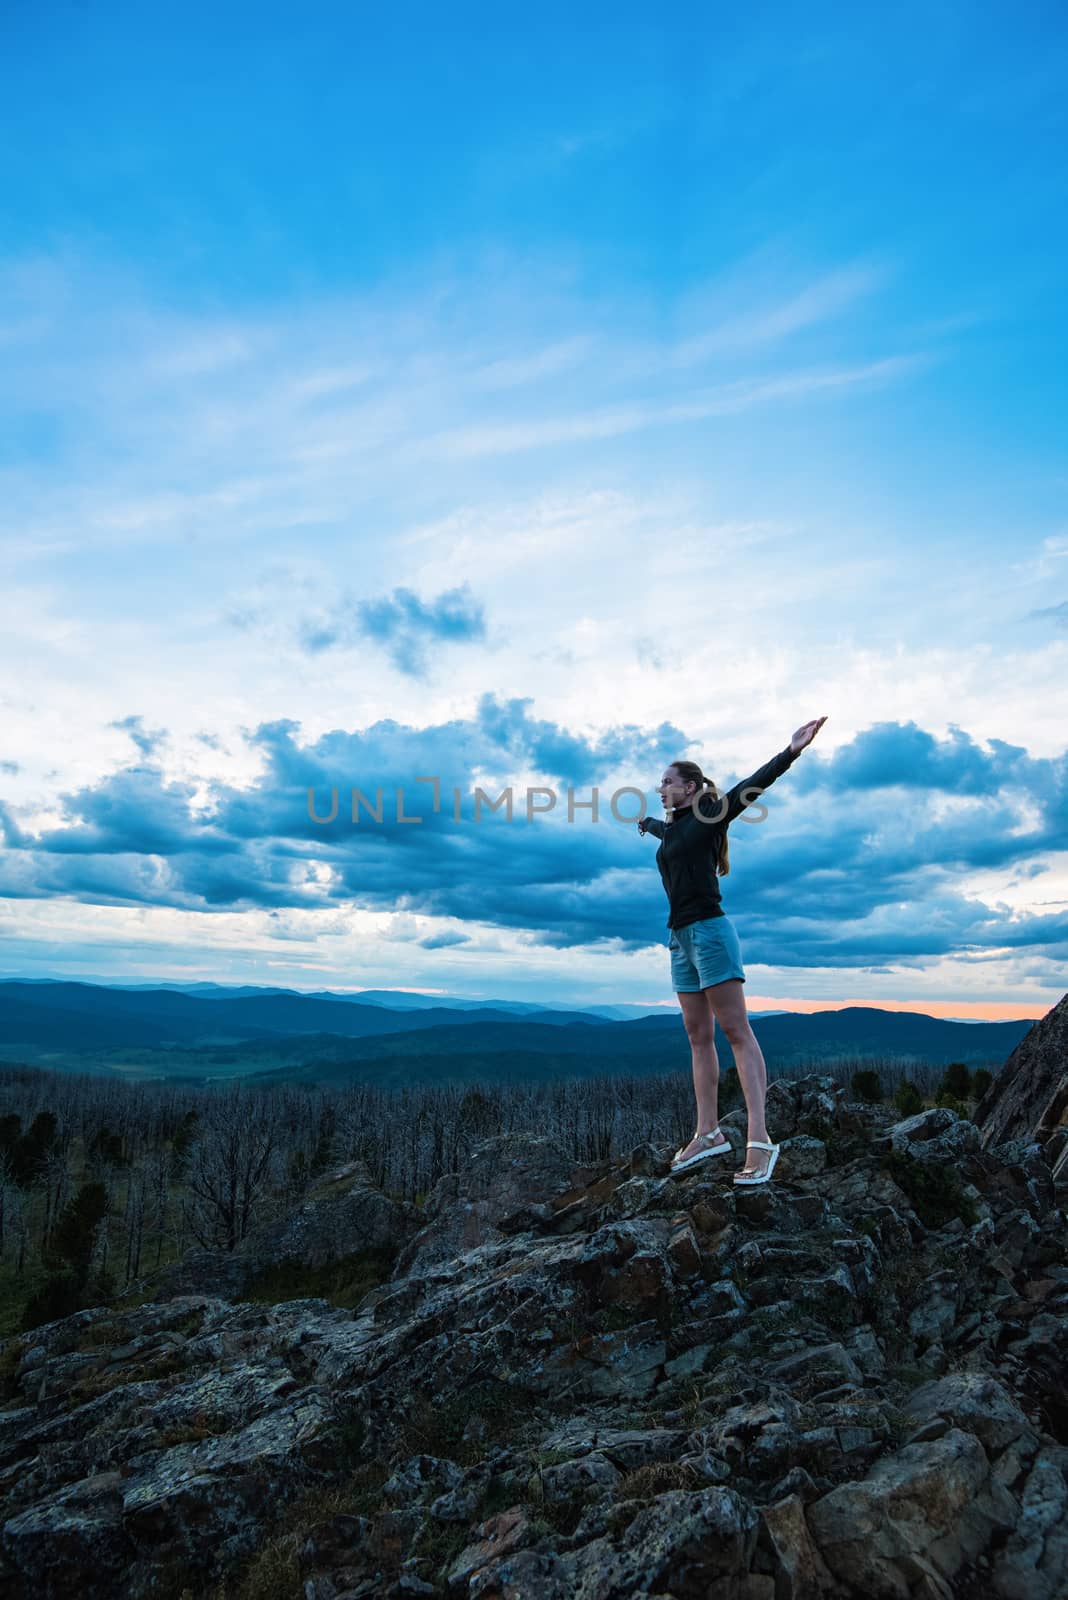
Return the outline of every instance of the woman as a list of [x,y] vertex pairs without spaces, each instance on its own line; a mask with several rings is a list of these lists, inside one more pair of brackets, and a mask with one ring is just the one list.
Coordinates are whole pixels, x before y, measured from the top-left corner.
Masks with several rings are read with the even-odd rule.
[[743,990],[745,978],[736,930],[722,910],[718,878],[729,871],[727,831],[729,824],[789,767],[828,719],[822,716],[797,729],[788,747],[722,797],[694,762],[676,761],[665,770],[659,789],[667,821],[645,818],[638,822],[639,833],[651,832],[662,841],[655,857],[668,895],[672,983],[678,997],[692,1051],[698,1125],[693,1139],[677,1151],[670,1170],[681,1171],[706,1158],[730,1152],[732,1147],[718,1127],[718,1062],[714,1044],[715,1019],[732,1047],[748,1113],[747,1161],[733,1179],[741,1187],[769,1182],[780,1148],[769,1142],[765,1123],[766,1065],[748,1019]]

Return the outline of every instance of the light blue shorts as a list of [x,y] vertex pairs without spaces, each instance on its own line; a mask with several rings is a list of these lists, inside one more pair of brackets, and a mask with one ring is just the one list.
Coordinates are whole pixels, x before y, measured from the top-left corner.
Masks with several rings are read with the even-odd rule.
[[668,944],[671,955],[671,974],[674,992],[696,992],[729,979],[745,980],[739,941],[733,925],[726,914],[700,920],[679,929],[671,929]]

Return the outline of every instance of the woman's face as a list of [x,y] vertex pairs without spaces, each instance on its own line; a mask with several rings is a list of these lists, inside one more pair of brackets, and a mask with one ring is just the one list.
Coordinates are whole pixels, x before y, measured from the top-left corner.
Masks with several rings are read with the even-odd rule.
[[660,785],[659,791],[662,804],[665,809],[673,808],[685,803],[691,791],[696,791],[696,785],[691,781],[685,784],[680,778],[676,767],[672,765],[665,769]]

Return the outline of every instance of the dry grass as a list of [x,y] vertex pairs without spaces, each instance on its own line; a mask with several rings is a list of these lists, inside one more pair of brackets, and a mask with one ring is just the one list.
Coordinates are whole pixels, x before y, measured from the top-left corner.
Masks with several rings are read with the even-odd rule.
[[672,1462],[652,1462],[626,1473],[615,1486],[614,1496],[617,1501],[647,1500],[673,1490],[690,1490],[706,1487],[708,1480],[694,1464],[680,1464]]

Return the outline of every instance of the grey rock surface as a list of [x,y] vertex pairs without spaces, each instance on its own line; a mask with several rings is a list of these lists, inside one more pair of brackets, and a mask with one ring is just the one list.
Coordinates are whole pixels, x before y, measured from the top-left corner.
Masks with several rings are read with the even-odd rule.
[[1057,1137],[1051,1161],[1057,1175],[1068,1172],[1068,1138],[1063,1134],[1068,1125],[1068,994],[1030,1029],[1009,1057],[976,1108],[975,1117],[984,1148],[1029,1135],[1043,1145]]
[[670,1173],[670,1151],[647,1147],[584,1169],[535,1134],[485,1140],[467,1173],[442,1180],[418,1218],[373,1193],[359,1172],[255,1242],[247,1260],[294,1245],[312,1263],[328,1258],[354,1221],[400,1250],[393,1274],[351,1311],[312,1298],[264,1305],[241,1302],[239,1274],[216,1273],[222,1292],[175,1292],[124,1310],[100,1306],[7,1341],[0,1427],[0,1583],[10,1600],[208,1595],[252,1585],[267,1556],[306,1600],[386,1600],[406,1595],[552,1600],[787,1600],[809,1596],[1058,1600],[1068,1565],[1068,1229],[1045,1147],[1028,1137],[983,1146],[971,1125],[945,1109],[908,1119],[850,1102],[830,1078],[775,1086],[772,1131],[792,1140],[798,1159],[765,1189],[734,1191],[728,1162]]

